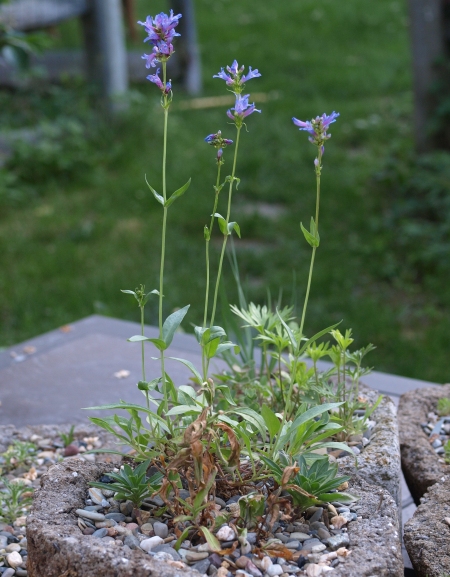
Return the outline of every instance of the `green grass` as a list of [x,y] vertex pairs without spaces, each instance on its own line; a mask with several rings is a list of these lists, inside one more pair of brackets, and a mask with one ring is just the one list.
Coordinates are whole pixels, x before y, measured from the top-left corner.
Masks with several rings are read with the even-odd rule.
[[[299,228],[299,221],[308,222],[313,212],[315,183],[313,167],[314,149],[291,122],[291,116],[303,119],[334,110],[342,114],[332,128],[324,159],[321,214],[321,245],[318,251],[306,327],[308,335],[343,318],[342,327],[352,327],[358,346],[372,342],[378,347],[369,360],[377,369],[438,382],[448,380],[447,359],[450,336],[447,300],[448,278],[438,278],[433,288],[387,282],[379,270],[383,263],[375,247],[384,233],[371,226],[383,207],[372,176],[382,168],[392,149],[412,150],[412,100],[406,7],[403,2],[380,0],[368,8],[360,1],[306,0],[295,3],[275,3],[268,0],[199,0],[196,5],[203,64],[205,95],[224,95],[225,84],[211,76],[234,59],[260,70],[262,77],[247,84],[248,92],[275,92],[267,102],[256,103],[264,112],[249,117],[247,133],[243,133],[237,172],[242,181],[234,199],[233,219],[239,221],[244,241],[235,243],[249,298],[260,302],[283,289],[284,304],[293,299],[302,303],[310,254]],[[19,200],[2,205],[0,216],[0,345],[9,345],[95,312],[136,320],[139,312],[133,300],[118,291],[144,283],[149,290],[158,286],[161,211],[145,187],[144,172],[157,190],[161,188],[162,113],[153,84],[135,88],[131,113],[115,124],[103,123],[86,111],[77,114],[77,103],[84,100],[79,87],[59,89],[44,114],[51,117],[57,103],[66,117],[73,115],[85,122],[90,138],[80,150],[71,142],[61,152],[70,160],[78,154],[75,170],[59,168],[57,177],[33,165],[24,188],[20,167],[14,191]],[[226,107],[201,110],[182,110],[177,104],[187,98],[177,86],[169,120],[169,190],[176,189],[192,176],[191,189],[170,209],[166,277],[166,311],[191,303],[189,322],[201,322],[204,275],[202,230],[212,208],[212,185],[215,178],[214,150],[203,143],[204,136],[221,128],[225,137],[233,138],[233,127],[227,124]],[[42,115],[43,98],[3,94],[0,116],[12,124],[31,124]],[[254,215],[261,203],[275,204],[284,211],[274,219]],[[140,1],[138,19],[166,6]],[[157,324],[157,300],[149,301],[146,322]],[[229,300],[236,300],[229,268],[225,273]],[[225,174],[231,170],[232,150],[226,150]]]

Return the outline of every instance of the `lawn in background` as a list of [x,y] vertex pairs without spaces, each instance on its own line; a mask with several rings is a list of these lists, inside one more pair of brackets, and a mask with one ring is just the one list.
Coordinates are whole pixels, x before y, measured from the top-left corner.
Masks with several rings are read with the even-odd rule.
[[[379,370],[440,382],[448,379],[447,360],[450,330],[447,277],[437,278],[432,290],[424,283],[402,283],[384,272],[386,239],[391,232],[383,229],[382,209],[390,195],[377,187],[376,176],[393,153],[412,151],[412,99],[406,7],[404,1],[380,0],[369,7],[359,0],[308,0],[280,4],[268,0],[197,0],[196,10],[204,76],[204,97],[225,95],[225,82],[211,77],[234,59],[258,69],[263,76],[248,83],[246,92],[264,94],[255,104],[263,111],[248,118],[248,132],[243,132],[237,170],[241,183],[234,196],[232,218],[240,224],[243,239],[234,241],[248,298],[262,304],[269,293],[276,298],[282,289],[282,303],[302,302],[311,253],[299,229],[299,222],[308,223],[315,206],[314,148],[292,123],[292,115],[304,120],[335,109],[342,116],[332,125],[324,159],[320,228],[321,244],[318,251],[306,327],[307,335],[342,319],[341,329],[352,327],[357,345],[376,344],[369,361]],[[51,119],[47,132],[60,125],[65,138],[46,137],[35,145],[36,151],[22,150],[12,170],[0,172],[0,185],[9,192],[0,197],[0,345],[7,346],[93,313],[138,320],[138,310],[133,299],[119,292],[144,283],[149,290],[158,287],[161,211],[144,184],[144,173],[157,190],[161,188],[162,113],[156,88],[150,84],[133,87],[129,114],[114,123],[102,120],[102,112],[89,110],[83,85],[71,83],[40,93],[1,94],[0,120],[11,125],[30,125],[44,117]],[[169,209],[165,311],[192,304],[185,328],[201,322],[204,280],[203,226],[210,220],[215,174],[214,150],[203,143],[204,136],[221,128],[225,137],[235,138],[223,108],[186,109],[189,99],[176,85],[169,120],[168,190],[175,190],[191,177],[191,189]],[[164,2],[138,1],[139,19],[168,7]],[[228,299],[235,303],[236,291],[228,266],[224,274]],[[146,322],[157,325],[157,299],[147,304]],[[232,148],[225,150],[225,175],[231,170]],[[221,237],[216,235],[213,245],[217,257]],[[219,212],[225,211],[225,190]]]

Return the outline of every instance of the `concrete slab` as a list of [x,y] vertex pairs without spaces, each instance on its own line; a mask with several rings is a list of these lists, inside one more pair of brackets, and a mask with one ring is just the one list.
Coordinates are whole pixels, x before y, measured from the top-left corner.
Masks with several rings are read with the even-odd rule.
[[[26,425],[76,423],[87,420],[89,416],[106,415],[105,411],[83,411],[82,407],[115,403],[121,399],[135,403],[144,404],[144,396],[135,385],[141,378],[141,344],[127,342],[127,338],[140,333],[140,324],[94,315],[62,328],[40,336],[5,350],[0,355],[0,424],[13,424],[18,427]],[[187,359],[197,367],[201,367],[201,358],[196,340],[190,335],[176,334],[169,352],[170,356]],[[185,366],[175,361],[167,360],[166,370],[177,385],[188,383],[191,374]],[[160,362],[150,358],[158,353],[152,346],[146,346],[146,379],[150,380],[160,375]],[[145,336],[158,337],[158,330],[154,327],[146,327]],[[217,370],[221,367],[217,362],[212,367]],[[129,375],[124,378],[124,372],[128,371]]]

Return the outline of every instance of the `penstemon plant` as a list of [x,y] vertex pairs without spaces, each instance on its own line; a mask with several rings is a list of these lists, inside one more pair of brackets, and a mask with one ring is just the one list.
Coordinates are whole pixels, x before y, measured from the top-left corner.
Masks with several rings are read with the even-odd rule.
[[[365,419],[354,420],[354,411],[358,404],[359,378],[366,373],[361,367],[362,359],[373,346],[350,353],[351,331],[342,335],[335,324],[309,337],[304,334],[316,252],[320,243],[319,231],[320,185],[325,142],[331,137],[327,130],[340,114],[323,115],[309,121],[293,120],[299,130],[308,132],[310,142],[318,149],[314,164],[316,180],[316,208],[308,230],[300,223],[301,230],[312,251],[301,317],[297,323],[292,307],[247,305],[240,286],[240,307],[231,306],[231,310],[244,324],[236,338],[242,348],[230,341],[226,329],[216,324],[219,291],[228,241],[234,232],[240,238],[240,227],[232,217],[232,197],[240,182],[237,171],[241,132],[254,112],[261,113],[244,93],[246,83],[261,76],[258,70],[241,66],[235,60],[213,77],[223,80],[235,99],[234,105],[225,113],[235,126],[234,140],[223,137],[221,129],[207,136],[204,141],[215,149],[216,172],[211,219],[203,231],[205,243],[205,298],[202,321],[193,329],[201,350],[202,366],[199,370],[190,360],[167,356],[167,351],[189,308],[188,304],[164,318],[164,270],[169,207],[189,189],[190,179],[169,196],[167,184],[168,125],[169,111],[174,97],[171,81],[167,79],[167,62],[174,52],[175,30],[182,15],[169,14],[162,13],[141,22],[153,50],[143,56],[147,68],[158,68],[146,78],[160,90],[163,115],[162,195],[145,179],[151,194],[162,207],[161,250],[158,288],[147,292],[144,286],[123,292],[134,296],[140,310],[141,332],[128,340],[141,343],[142,378],[137,385],[146,397],[145,406],[123,402],[93,408],[125,411],[128,416],[114,414],[103,418],[91,417],[92,421],[116,436],[119,443],[131,447],[137,466],[134,474],[128,464],[115,478],[118,495],[131,498],[137,507],[145,497],[158,494],[164,503],[161,514],[170,514],[178,532],[177,549],[186,536],[202,535],[213,551],[218,545],[214,533],[223,518],[216,518],[214,496],[234,492],[246,496],[236,509],[236,522],[243,540],[249,526],[270,527],[264,520],[266,496],[271,519],[286,500],[280,493],[286,488],[300,513],[309,505],[333,500],[343,479],[337,476],[337,467],[321,454],[329,449],[348,450],[345,440],[350,433],[363,428]],[[158,338],[145,336],[144,315],[145,305],[152,294],[158,298]],[[193,384],[176,387],[166,370],[167,358],[180,362],[191,371]],[[159,353],[160,375],[147,381],[145,349],[149,342]],[[212,282],[210,246],[216,220],[222,240],[215,281]],[[210,376],[210,362],[215,357],[226,358],[231,370],[215,376]],[[223,176],[224,150],[233,146],[230,175]],[[329,371],[320,374],[317,364],[326,355],[336,363]],[[224,211],[218,212],[224,186],[228,190]],[[318,341],[328,333],[336,340],[335,346]],[[233,273],[237,280],[239,276],[234,254]],[[305,355],[312,359],[313,367],[306,366]],[[244,368],[237,363],[239,353],[244,360]],[[347,378],[353,383],[348,393],[346,384]],[[340,499],[352,500],[351,496],[339,494]],[[147,469],[153,470],[152,478],[147,478]],[[187,487],[190,497],[180,495]],[[367,419],[376,407],[367,410]]]

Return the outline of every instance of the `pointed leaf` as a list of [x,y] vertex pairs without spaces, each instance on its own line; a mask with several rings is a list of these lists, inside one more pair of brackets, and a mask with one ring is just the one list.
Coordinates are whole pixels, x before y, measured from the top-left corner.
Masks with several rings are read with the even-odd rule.
[[228,233],[229,235],[231,234],[234,229],[239,238],[241,238],[241,235],[240,228],[237,222],[229,222],[227,228]]
[[146,174],[145,176],[145,180],[148,187],[151,191],[153,194],[155,198],[160,204],[164,206],[164,198],[156,192],[148,182],[147,179]]
[[175,360],[182,363],[183,364],[188,368],[189,368],[196,378],[199,384],[201,384],[203,380],[200,374],[195,367],[191,362],[185,359],[178,358],[174,357],[169,357],[170,359]]
[[247,421],[251,423],[257,429],[261,436],[264,442],[266,438],[266,427],[263,418],[255,411],[247,407],[239,407],[228,412],[242,416]]
[[191,177],[184,185],[173,193],[166,201],[164,205],[167,208],[178,198],[182,195],[183,195],[185,191],[189,188],[191,181]]
[[261,414],[264,420],[266,425],[269,432],[270,437],[273,438],[279,431],[281,424],[279,420],[269,407],[266,405],[262,405],[261,410]]
[[165,343],[167,347],[169,347],[173,339],[176,330],[177,330],[188,311],[190,305],[188,305],[176,311],[167,317],[163,325],[162,332],[162,336]]
[[149,338],[142,335],[136,335],[128,339],[129,342],[136,342],[147,341],[151,342],[155,345],[158,350],[163,351],[167,349],[167,346],[163,339],[155,338]]
[[307,349],[310,344],[314,342],[322,336],[328,333],[340,324],[343,321],[339,321],[341,322],[335,324],[320,331],[307,340],[301,348],[299,352],[298,351],[298,355],[300,355]]
[[344,403],[341,402],[337,403],[328,403],[316,406],[297,416],[292,424],[291,430],[295,433],[298,427],[304,423],[315,418],[325,412],[333,409],[338,407]]
[[202,532],[204,537],[208,544],[211,551],[216,552],[221,551],[221,546],[216,536],[213,535],[209,530],[209,529],[203,526],[204,527],[200,527],[200,531]]
[[166,415],[167,416],[177,415],[181,414],[200,413],[203,409],[200,407],[188,405],[179,405],[175,407],[174,407],[167,412]]
[[300,226],[304,236],[306,240],[311,247],[316,248],[320,245],[317,239],[304,227],[302,223],[300,223]]
[[283,326],[286,330],[288,334],[292,346],[294,350],[296,350],[298,345],[295,337],[292,331],[285,321],[282,317],[277,307],[276,311],[279,318]]

